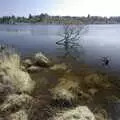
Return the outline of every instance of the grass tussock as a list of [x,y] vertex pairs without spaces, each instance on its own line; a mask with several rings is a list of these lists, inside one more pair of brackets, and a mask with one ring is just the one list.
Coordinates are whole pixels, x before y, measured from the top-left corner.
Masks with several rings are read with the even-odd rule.
[[10,53],[12,52],[8,53],[8,52],[6,53],[5,51],[1,53],[0,62],[0,68],[1,72],[3,72],[6,74],[3,76],[9,76],[9,77],[8,81],[12,83],[16,88],[17,89],[19,90],[17,91],[24,92],[29,92],[29,93],[33,90],[34,86],[35,83],[32,80],[29,74],[21,69],[21,61],[20,56],[16,53]]

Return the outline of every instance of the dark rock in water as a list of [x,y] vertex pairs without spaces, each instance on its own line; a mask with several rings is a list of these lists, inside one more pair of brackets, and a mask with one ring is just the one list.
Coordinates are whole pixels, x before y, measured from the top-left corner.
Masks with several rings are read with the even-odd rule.
[[44,55],[40,52],[38,53],[36,53],[34,57],[35,65],[43,67],[49,67],[51,65],[51,61]]

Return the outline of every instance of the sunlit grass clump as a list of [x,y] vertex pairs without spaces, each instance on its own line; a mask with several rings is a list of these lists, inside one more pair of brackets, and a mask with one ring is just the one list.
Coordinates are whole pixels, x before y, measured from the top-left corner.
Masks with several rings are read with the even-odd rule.
[[7,80],[13,84],[16,88],[18,91],[23,92],[29,92],[29,93],[33,90],[34,86],[35,83],[33,82],[28,73],[22,70],[21,67],[22,69],[21,60],[19,54],[13,50],[13,52],[11,47],[11,49],[7,47],[5,47],[0,53],[0,71],[3,72],[4,72],[4,76],[8,76],[8,79]]

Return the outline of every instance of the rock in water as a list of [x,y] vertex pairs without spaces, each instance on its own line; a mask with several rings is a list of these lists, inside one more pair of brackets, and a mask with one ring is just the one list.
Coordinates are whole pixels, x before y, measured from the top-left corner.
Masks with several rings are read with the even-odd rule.
[[38,66],[31,66],[27,68],[27,71],[31,73],[35,72],[39,72],[42,68],[41,68]]
[[91,87],[88,91],[89,94],[94,96],[98,91],[98,89],[92,88]]
[[63,63],[61,64],[56,64],[50,68],[50,69],[54,71],[61,70],[65,70],[63,71],[67,70],[67,65]]
[[102,88],[107,88],[111,86],[110,82],[107,80],[109,79],[107,79],[103,76],[99,74],[93,73],[91,74],[90,74],[86,76],[85,75],[84,82],[86,85],[87,86],[91,88],[99,88],[97,87]]
[[36,53],[34,57],[35,60],[35,64],[39,66],[48,67],[52,64],[51,63],[49,59],[44,55],[40,52],[38,53]]
[[61,112],[63,113],[59,113],[51,120],[95,120],[95,117],[93,113],[89,110],[87,106],[80,106],[76,107],[76,108],[65,111]]

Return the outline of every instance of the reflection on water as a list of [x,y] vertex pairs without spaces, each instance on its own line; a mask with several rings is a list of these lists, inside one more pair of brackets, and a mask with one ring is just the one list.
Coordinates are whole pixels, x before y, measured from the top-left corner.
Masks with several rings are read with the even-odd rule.
[[71,59],[75,61],[84,62],[84,53],[85,55],[83,47],[78,46],[80,47],[76,46],[75,46],[71,48],[65,46],[61,46],[60,48],[59,46],[58,44],[59,49],[58,47],[57,51],[59,51],[57,57],[60,57],[58,58],[64,61],[65,60],[69,60],[69,63]]

